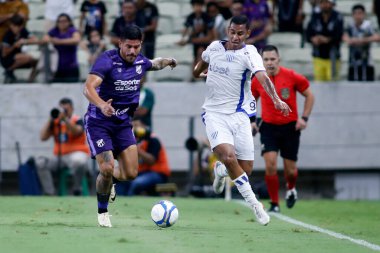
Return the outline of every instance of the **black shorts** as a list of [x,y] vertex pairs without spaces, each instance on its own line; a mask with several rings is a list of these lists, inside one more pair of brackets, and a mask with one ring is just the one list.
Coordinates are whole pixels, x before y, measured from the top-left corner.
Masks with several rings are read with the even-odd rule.
[[6,69],[7,69],[13,65],[15,61],[15,55],[10,55],[12,56],[3,57],[5,58],[1,57],[0,59],[2,66]]
[[298,152],[299,148],[301,131],[295,129],[296,122],[292,122],[284,125],[275,125],[263,122],[261,123],[260,130],[260,137],[261,143],[262,155],[267,152],[273,151],[280,152],[281,157],[290,160],[297,161]]

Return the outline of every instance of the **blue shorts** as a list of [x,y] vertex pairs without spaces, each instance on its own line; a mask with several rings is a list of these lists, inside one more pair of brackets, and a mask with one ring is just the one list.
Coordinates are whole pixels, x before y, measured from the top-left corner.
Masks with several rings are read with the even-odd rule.
[[86,114],[85,117],[85,127],[87,138],[88,143],[91,151],[91,157],[94,159],[96,155],[106,151],[112,151],[115,158],[123,151],[130,146],[136,144],[136,140],[133,132],[131,123],[127,120],[126,122],[115,122],[111,120],[101,120],[90,117]]

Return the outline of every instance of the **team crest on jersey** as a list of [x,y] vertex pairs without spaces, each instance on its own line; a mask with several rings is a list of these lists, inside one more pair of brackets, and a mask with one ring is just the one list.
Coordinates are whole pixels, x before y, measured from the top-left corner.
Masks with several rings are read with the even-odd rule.
[[228,62],[232,62],[234,60],[234,56],[231,54],[226,54],[226,58]]
[[96,141],[98,147],[103,147],[105,144],[104,140],[102,139],[100,139]]
[[120,74],[122,71],[122,69],[121,68],[117,68],[117,70]]
[[289,88],[282,88],[281,91],[281,95],[283,99],[288,99],[290,96],[290,92]]
[[137,74],[141,74],[142,73],[142,69],[141,65],[137,65],[136,68],[136,72]]

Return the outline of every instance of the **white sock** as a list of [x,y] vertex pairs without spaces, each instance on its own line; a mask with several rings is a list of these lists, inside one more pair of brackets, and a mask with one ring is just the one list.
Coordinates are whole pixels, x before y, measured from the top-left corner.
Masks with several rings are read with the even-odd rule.
[[249,180],[247,175],[244,171],[244,173],[234,180],[233,181],[240,193],[244,198],[246,202],[250,204],[251,206],[255,204],[259,203],[259,202],[256,198],[254,193],[249,182]]
[[215,164],[215,165],[214,169],[216,170],[216,174],[221,177],[225,177],[229,176],[228,171],[225,165],[221,162],[217,161]]

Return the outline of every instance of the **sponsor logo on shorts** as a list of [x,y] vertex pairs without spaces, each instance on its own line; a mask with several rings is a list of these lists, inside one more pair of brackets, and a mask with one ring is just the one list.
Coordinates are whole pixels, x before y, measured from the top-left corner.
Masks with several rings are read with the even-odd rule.
[[141,74],[142,72],[142,66],[141,65],[137,65],[136,68],[136,72],[137,74]]
[[100,139],[96,141],[98,147],[103,147],[105,144],[104,140],[102,139]]
[[129,106],[128,108],[122,109],[123,110],[118,109],[115,111],[115,115],[118,116],[120,116],[126,113],[129,109]]
[[282,88],[281,91],[281,95],[283,99],[288,99],[290,96],[290,92],[289,88]]
[[116,80],[116,82],[114,82],[115,86],[115,90],[120,91],[136,91],[138,88],[139,83],[140,85],[140,80],[134,79],[132,80]]

